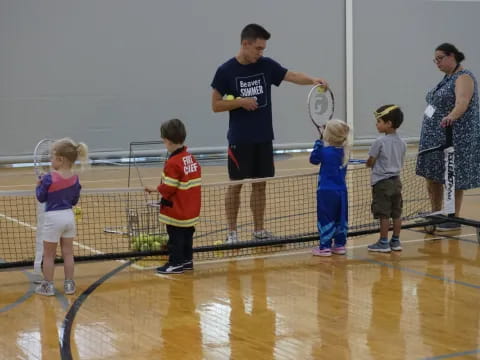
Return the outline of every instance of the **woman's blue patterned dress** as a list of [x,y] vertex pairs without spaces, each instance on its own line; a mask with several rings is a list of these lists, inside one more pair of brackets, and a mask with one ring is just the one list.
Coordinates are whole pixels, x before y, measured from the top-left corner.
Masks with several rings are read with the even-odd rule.
[[[443,80],[434,88],[427,93],[426,98],[427,104],[431,105],[436,109],[431,118],[424,115],[421,132],[419,150],[431,148],[445,143],[445,129],[440,127],[440,122],[455,107],[455,82],[460,75],[467,74],[474,80],[474,92],[466,112],[453,123],[453,142],[455,150],[455,188],[463,190],[480,187],[480,128],[479,105],[477,81],[472,73],[467,70],[462,70],[449,76],[445,76]],[[419,156],[417,160],[416,174],[439,183],[444,183],[444,168],[443,151],[435,151]]]

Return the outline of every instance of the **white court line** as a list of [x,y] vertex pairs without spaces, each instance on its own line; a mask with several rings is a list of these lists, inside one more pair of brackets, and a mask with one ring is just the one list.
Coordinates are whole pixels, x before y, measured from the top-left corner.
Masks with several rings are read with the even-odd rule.
[[[1,213],[0,214],[0,218],[4,219],[23,226],[31,229],[35,231],[37,230],[37,227],[6,215]],[[82,249],[87,250],[96,254],[102,255],[105,254],[105,253],[94,248],[87,246],[76,241],[73,241],[73,245],[74,245]],[[130,265],[137,269],[142,269],[144,268],[135,264]],[[124,263],[127,261],[126,260],[118,259],[114,261]]]

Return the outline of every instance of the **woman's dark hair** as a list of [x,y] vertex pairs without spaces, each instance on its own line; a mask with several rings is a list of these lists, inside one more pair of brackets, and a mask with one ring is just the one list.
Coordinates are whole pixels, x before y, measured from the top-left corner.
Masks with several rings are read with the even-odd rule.
[[444,52],[447,56],[451,54],[454,54],[454,56],[457,62],[458,63],[462,62],[465,58],[464,54],[457,49],[453,44],[447,43],[443,43],[436,48],[435,51],[440,51]]

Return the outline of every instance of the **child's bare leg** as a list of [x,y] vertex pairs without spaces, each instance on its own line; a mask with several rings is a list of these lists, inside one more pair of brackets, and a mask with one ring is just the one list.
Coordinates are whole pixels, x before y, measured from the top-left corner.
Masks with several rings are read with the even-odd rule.
[[395,218],[397,219],[393,219],[393,237],[399,238],[401,229],[401,225],[402,223],[401,218]]
[[388,239],[388,233],[390,225],[390,221],[389,218],[380,218],[380,238],[383,239]]
[[44,241],[43,244],[44,248],[43,259],[43,264],[42,268],[43,268],[44,279],[50,282],[52,282],[54,277],[54,261],[56,254],[57,243],[53,242]]
[[61,247],[62,255],[64,262],[64,271],[65,279],[68,280],[73,280],[74,270],[73,245],[73,238],[61,238]]

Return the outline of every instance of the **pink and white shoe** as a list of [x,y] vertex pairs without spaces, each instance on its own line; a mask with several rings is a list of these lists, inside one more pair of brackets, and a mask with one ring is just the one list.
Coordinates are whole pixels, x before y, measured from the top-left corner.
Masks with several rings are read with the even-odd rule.
[[344,255],[346,254],[346,250],[345,246],[341,246],[335,247],[335,245],[332,249],[332,253],[338,255]]
[[312,254],[315,256],[321,256],[325,257],[332,256],[332,252],[330,248],[321,249],[318,247],[316,247],[312,249]]

